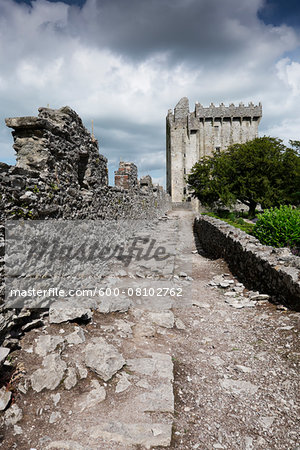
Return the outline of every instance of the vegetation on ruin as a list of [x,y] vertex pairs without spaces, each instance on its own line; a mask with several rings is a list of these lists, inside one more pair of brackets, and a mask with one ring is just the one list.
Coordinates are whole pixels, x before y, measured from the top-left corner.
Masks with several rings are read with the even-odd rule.
[[256,223],[250,223],[242,218],[248,216],[248,214],[244,212],[240,212],[224,210],[216,210],[212,212],[209,212],[202,214],[219,219],[249,234],[254,236],[263,244],[279,248],[282,247],[289,247],[294,254],[300,256],[300,209],[289,205],[282,205],[278,208],[276,207],[265,210],[263,213],[257,214],[258,218]]
[[290,141],[291,147],[286,147],[280,139],[265,136],[242,144],[235,144],[222,151],[217,151],[211,156],[205,156],[193,166],[191,173],[186,179],[193,196],[198,198],[203,205],[213,207],[218,202],[227,206],[235,204],[238,200],[245,204],[249,207],[249,216],[254,217],[256,208],[259,203],[264,208],[278,207],[283,204],[300,205],[300,158],[299,153],[300,141]]
[[300,248],[300,209],[296,209],[289,205],[283,205],[278,208],[274,208],[264,211],[264,213],[260,215],[253,229],[253,235],[259,239],[262,244],[269,245],[276,247],[289,247],[293,249]]

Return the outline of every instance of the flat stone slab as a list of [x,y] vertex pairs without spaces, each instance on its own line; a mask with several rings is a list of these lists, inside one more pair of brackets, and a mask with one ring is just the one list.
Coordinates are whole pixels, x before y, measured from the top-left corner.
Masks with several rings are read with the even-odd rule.
[[6,118],[5,120],[6,126],[12,128],[16,129],[21,128],[42,128],[46,126],[46,120],[38,117],[32,116],[25,116],[27,117],[22,117]]
[[162,327],[169,328],[173,328],[174,326],[174,314],[170,311],[163,311],[161,312],[152,312],[148,314],[149,317],[152,322]]
[[112,378],[113,375],[124,366],[125,360],[121,354],[117,351],[115,347],[109,344],[102,338],[95,338],[92,343],[88,344],[85,349],[85,362],[86,366],[90,368],[95,372],[105,381],[107,381]]
[[220,383],[223,388],[233,393],[240,394],[244,394],[242,393],[249,394],[254,394],[258,391],[258,387],[249,382],[245,381],[236,380],[230,379],[225,379],[220,382]]
[[165,412],[174,413],[174,402],[173,387],[171,383],[164,383],[159,386],[154,388],[147,392],[145,392],[137,397],[136,396],[135,402],[138,409],[141,404],[141,410],[145,412]]
[[116,297],[110,296],[112,297],[104,297],[97,301],[98,306],[97,307],[97,311],[101,313],[107,314],[113,312],[127,312],[130,307],[132,304],[131,300],[128,298],[120,296]]
[[101,423],[98,425],[89,429],[89,436],[94,439],[98,439],[100,438],[106,441],[111,441],[129,445],[139,445],[143,446],[147,449],[158,446],[166,447],[170,445],[172,432],[172,424],[152,423],[154,424],[146,423],[134,423],[108,422],[106,423]]
[[46,446],[46,450],[93,450],[85,446],[84,447],[76,442],[72,440],[63,440],[59,441],[55,441],[51,443]]
[[128,359],[126,363],[130,370],[139,374],[151,376],[155,376],[161,378],[165,378],[170,381],[173,381],[173,363],[170,355],[159,353],[152,353],[150,358],[142,358]]

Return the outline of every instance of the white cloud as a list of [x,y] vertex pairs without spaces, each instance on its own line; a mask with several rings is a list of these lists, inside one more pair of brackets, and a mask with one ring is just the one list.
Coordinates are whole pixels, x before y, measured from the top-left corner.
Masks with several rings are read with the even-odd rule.
[[61,71],[63,64],[63,58],[62,57],[55,59],[47,64],[47,62],[40,65],[38,61],[22,60],[16,69],[16,76],[20,84],[28,88],[28,87],[42,89],[46,88],[51,84],[57,84],[60,80]]
[[288,88],[292,90],[293,95],[300,95],[300,63],[291,61],[290,58],[283,58],[278,62],[276,66],[278,73],[278,78],[284,82]]

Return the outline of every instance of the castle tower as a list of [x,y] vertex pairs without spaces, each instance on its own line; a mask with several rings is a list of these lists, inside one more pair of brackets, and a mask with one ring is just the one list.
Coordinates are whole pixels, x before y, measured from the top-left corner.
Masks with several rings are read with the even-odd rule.
[[262,114],[262,105],[255,106],[252,102],[247,106],[242,103],[237,106],[231,104],[227,108],[222,102],[219,107],[211,103],[209,107],[204,108],[201,104],[196,103],[194,112],[189,112],[189,98],[183,97],[175,107],[174,112],[170,109],[166,119],[166,140],[167,192],[172,196],[172,202],[183,202],[191,200],[187,190],[185,178],[190,172],[194,164],[202,157],[206,155],[210,155],[216,150],[222,150],[236,143],[243,143],[258,137],[258,127]]

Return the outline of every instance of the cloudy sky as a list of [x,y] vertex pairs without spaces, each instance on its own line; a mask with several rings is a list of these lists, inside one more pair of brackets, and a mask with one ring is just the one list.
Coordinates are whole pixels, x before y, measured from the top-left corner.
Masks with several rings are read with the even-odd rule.
[[300,0],[30,0],[0,0],[0,160],[13,164],[15,160],[10,130],[5,127],[4,118],[23,115],[36,115],[38,106],[60,107],[68,104],[81,116],[87,128],[91,128],[92,118],[101,153],[109,159],[111,175],[120,159],[133,161],[139,166],[139,176],[150,173],[155,181],[163,182],[165,177],[165,117],[169,108],[173,108],[182,96],[189,97],[191,110],[197,100],[205,106],[211,103],[263,102],[263,119],[260,126],[260,135],[271,135],[286,140],[300,138]]

